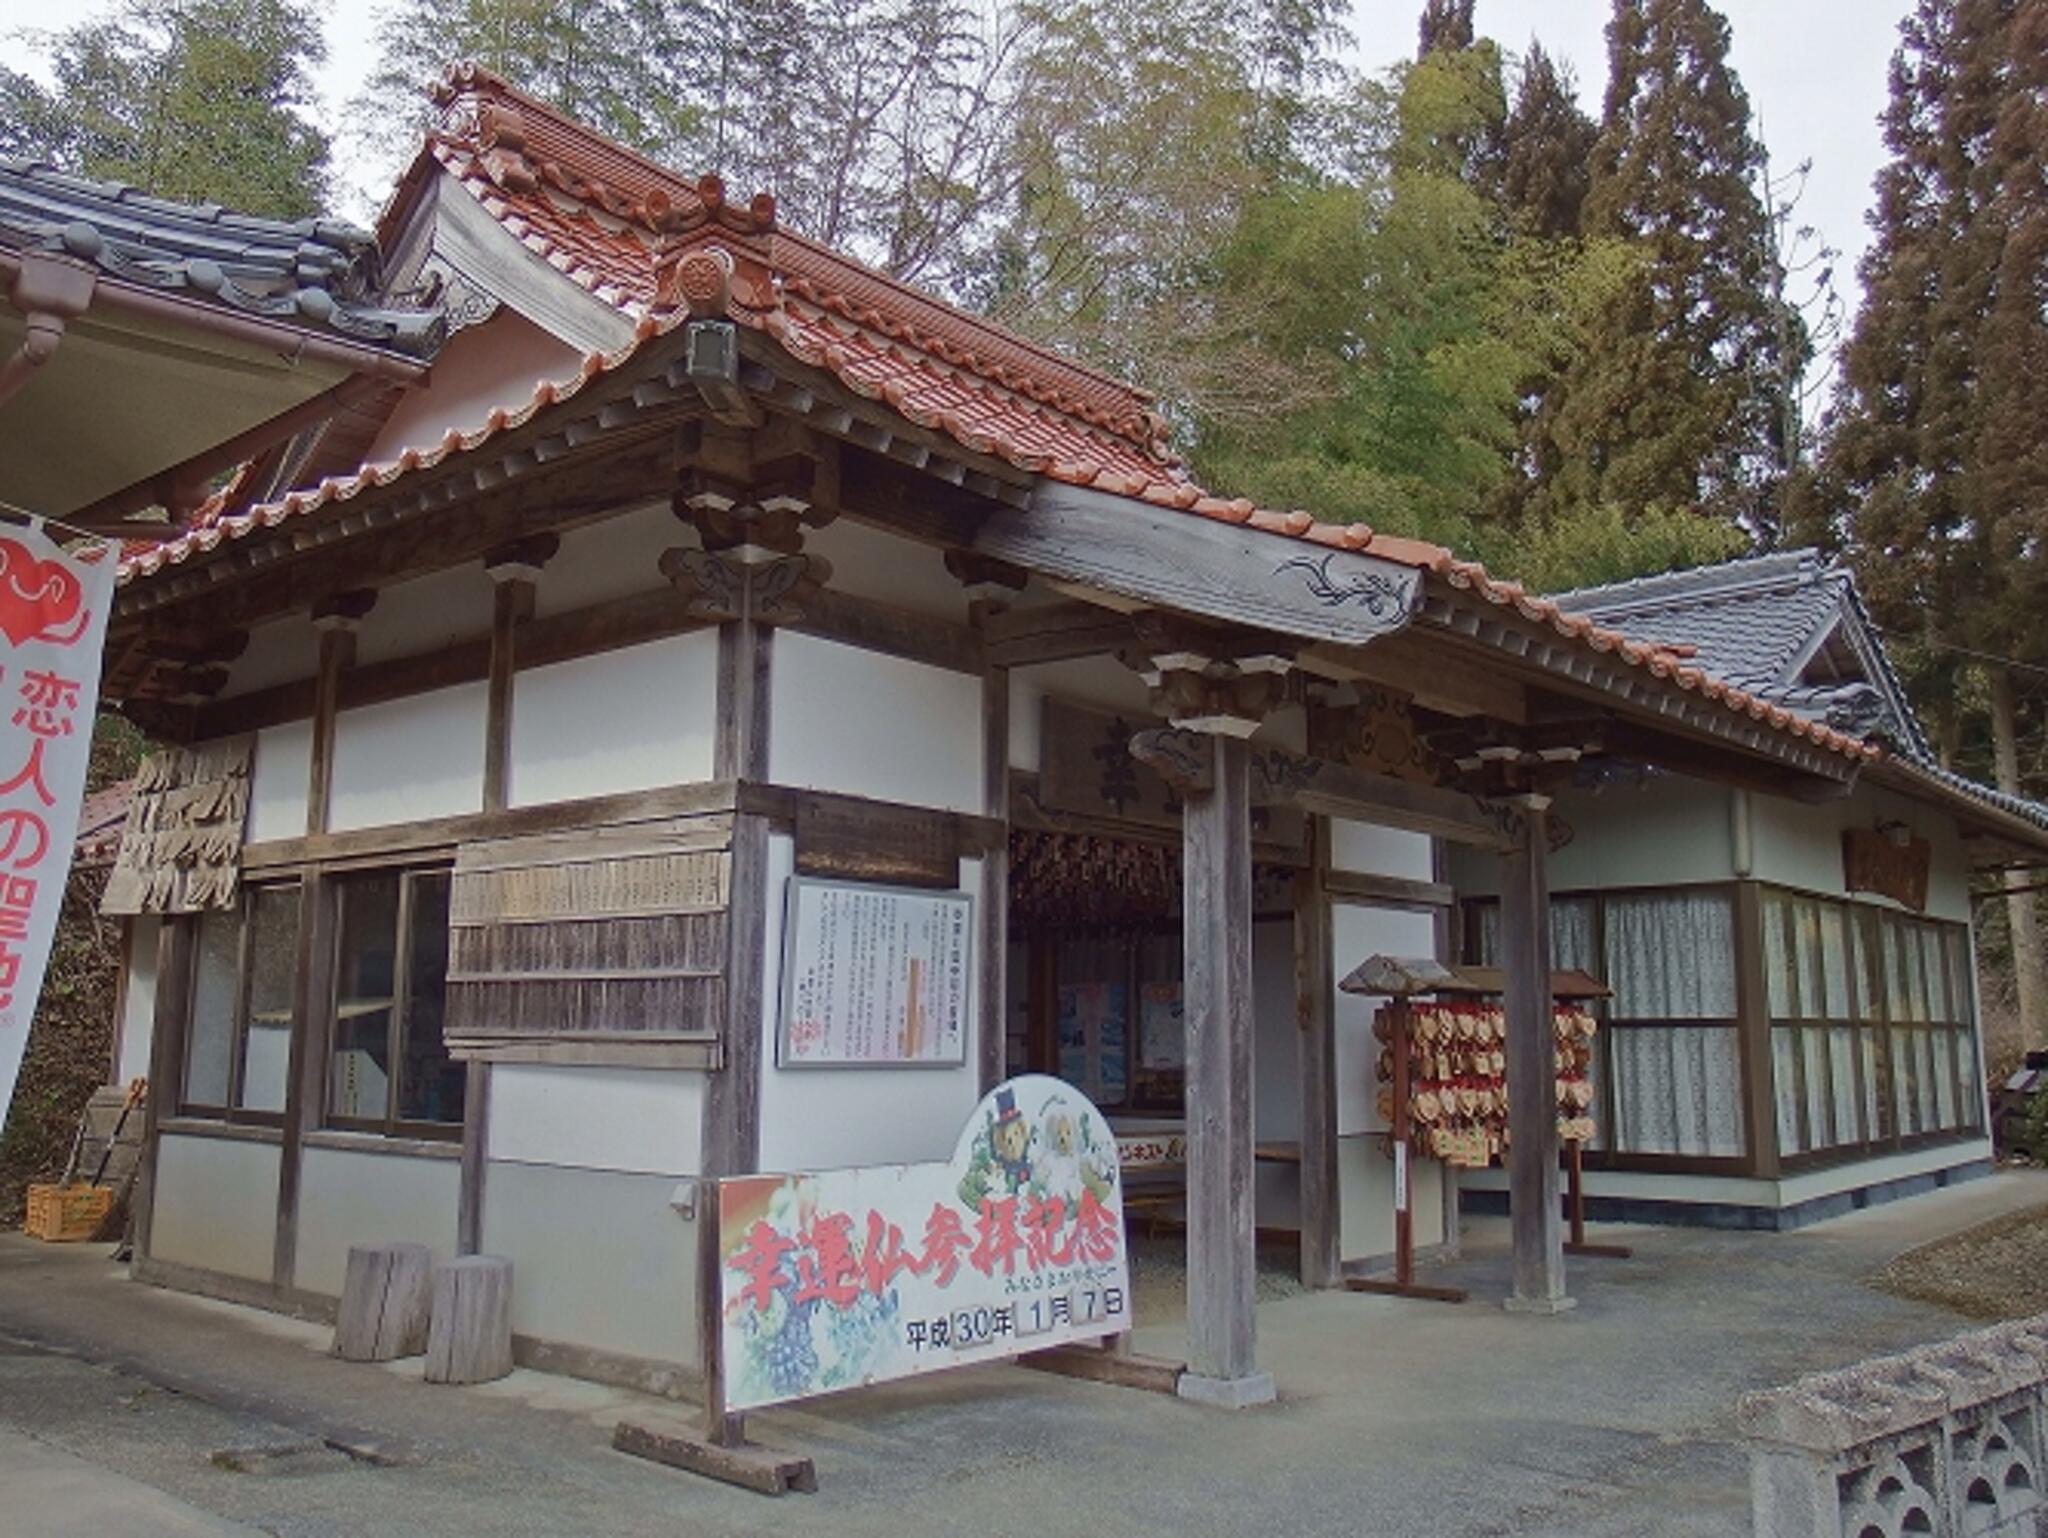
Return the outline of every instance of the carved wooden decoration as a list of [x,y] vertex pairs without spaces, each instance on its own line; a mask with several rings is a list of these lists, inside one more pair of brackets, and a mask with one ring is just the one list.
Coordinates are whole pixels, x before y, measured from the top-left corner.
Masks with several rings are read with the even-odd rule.
[[663,553],[659,567],[686,600],[687,611],[694,617],[721,622],[746,618],[770,624],[788,624],[802,619],[830,573],[830,565],[817,556],[794,555],[751,564],[702,550],[680,547]]
[[1848,891],[1867,891],[1891,898],[1917,913],[1925,909],[1931,876],[1932,850],[1931,842],[1901,829],[1899,838],[1888,837],[1885,830],[1852,827],[1843,832],[1843,847],[1845,886]]
[[100,905],[106,914],[181,913],[233,906],[237,890],[255,739],[245,736],[197,749],[172,748],[145,756],[137,773],[134,794],[122,842]]
[[1309,749],[1314,754],[1369,771],[1419,783],[1447,784],[1449,767],[1420,736],[1413,717],[1413,697],[1396,689],[1361,683],[1355,686],[1358,698],[1355,704],[1340,706],[1318,703],[1309,708]]

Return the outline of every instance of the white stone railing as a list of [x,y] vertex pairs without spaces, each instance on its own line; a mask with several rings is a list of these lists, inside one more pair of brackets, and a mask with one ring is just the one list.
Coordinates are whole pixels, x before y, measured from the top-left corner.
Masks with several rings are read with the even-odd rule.
[[1738,1414],[1751,1443],[1754,1529],[1759,1538],[1899,1538],[1912,1534],[2035,1538],[2048,1533],[2041,1478],[2048,1463],[2048,1314],[2043,1314],[1744,1396]]

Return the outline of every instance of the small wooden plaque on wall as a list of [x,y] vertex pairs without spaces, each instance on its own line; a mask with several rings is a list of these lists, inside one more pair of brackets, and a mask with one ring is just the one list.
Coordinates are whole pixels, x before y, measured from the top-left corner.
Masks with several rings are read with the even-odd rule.
[[952,889],[959,885],[959,838],[949,813],[844,802],[811,795],[799,795],[795,819],[795,864],[799,874],[869,882]]
[[1845,887],[1848,891],[1869,891],[1892,899],[1916,912],[1925,911],[1931,875],[1932,849],[1928,840],[1908,834],[1901,842],[1877,829],[1853,828],[1843,831]]

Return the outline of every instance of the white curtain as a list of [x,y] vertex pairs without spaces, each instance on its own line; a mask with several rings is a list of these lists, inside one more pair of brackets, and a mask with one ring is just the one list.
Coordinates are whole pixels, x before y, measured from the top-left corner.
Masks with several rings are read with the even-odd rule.
[[1615,1019],[1732,1019],[1735,1013],[1735,963],[1732,906],[1725,892],[1677,892],[1609,898],[1606,911],[1606,980],[1613,989],[1612,1012]]
[[1620,1026],[1611,1032],[1610,1045],[1615,1085],[1617,1151],[1705,1156],[1739,1156],[1744,1146],[1736,1033],[1731,1026]]

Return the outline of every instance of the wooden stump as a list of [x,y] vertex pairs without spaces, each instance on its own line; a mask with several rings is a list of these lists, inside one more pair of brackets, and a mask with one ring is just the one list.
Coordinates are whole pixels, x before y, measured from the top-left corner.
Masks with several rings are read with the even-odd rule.
[[509,1375],[513,1366],[511,1342],[511,1261],[501,1258],[474,1254],[438,1264],[433,1271],[432,1314],[424,1375],[428,1382],[463,1384],[491,1381]]
[[350,1247],[338,1312],[332,1353],[345,1360],[376,1363],[421,1354],[428,1346],[432,1252],[422,1244],[399,1243],[379,1246]]

